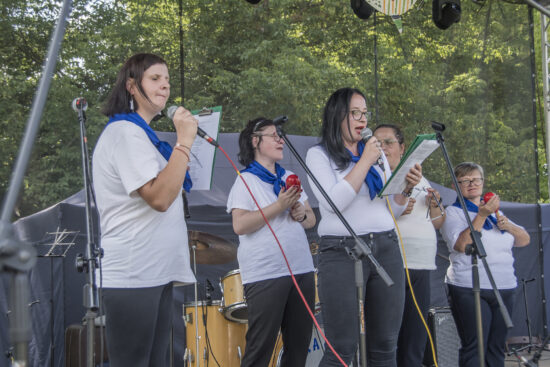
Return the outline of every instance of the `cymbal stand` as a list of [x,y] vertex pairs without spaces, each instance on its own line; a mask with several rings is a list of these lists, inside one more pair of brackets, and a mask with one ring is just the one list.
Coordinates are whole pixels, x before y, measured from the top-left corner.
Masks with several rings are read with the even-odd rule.
[[194,319],[195,327],[196,350],[195,355],[195,367],[200,367],[199,356],[199,345],[200,337],[198,327],[199,327],[198,322],[198,279],[197,275],[196,256],[196,252],[197,246],[195,241],[193,241],[193,245],[191,246],[193,253],[193,269],[196,281],[194,285],[195,307],[195,321]]
[[526,288],[526,284],[535,280],[534,278],[528,280],[524,279],[521,279],[522,285],[522,290],[524,299],[524,303],[526,314],[526,320],[528,336],[528,344],[519,348],[512,348],[517,352],[527,349],[529,354],[531,353],[531,349],[536,347],[536,345],[533,341],[532,333],[531,328],[531,324],[529,314],[527,295]]

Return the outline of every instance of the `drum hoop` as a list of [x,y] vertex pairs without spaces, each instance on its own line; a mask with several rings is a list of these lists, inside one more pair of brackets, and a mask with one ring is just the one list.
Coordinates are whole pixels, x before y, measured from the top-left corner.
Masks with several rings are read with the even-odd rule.
[[224,279],[236,274],[240,274],[240,269],[236,269],[232,270],[228,272],[221,278],[221,282],[223,282]]
[[[188,308],[193,308],[196,306],[201,306],[199,307],[206,306],[221,306],[222,302],[221,300],[216,300],[208,301],[200,300],[202,301],[194,302],[195,301],[192,302],[184,303],[184,307],[187,309]],[[206,303],[211,303],[210,305]]]
[[224,316],[227,320],[239,323],[248,323],[248,319],[242,319],[232,316],[232,312],[236,310],[239,310],[247,307],[247,306],[246,302],[239,302],[226,307],[223,307],[221,311]]

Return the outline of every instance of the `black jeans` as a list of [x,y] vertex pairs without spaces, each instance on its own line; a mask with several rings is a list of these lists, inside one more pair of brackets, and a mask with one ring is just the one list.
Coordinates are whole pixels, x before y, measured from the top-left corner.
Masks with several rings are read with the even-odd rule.
[[[411,290],[408,283],[405,278],[406,289],[405,296],[405,305],[403,314],[403,318],[399,335],[397,353],[397,365],[400,367],[421,367],[427,340],[427,332],[412,298]],[[430,303],[430,270],[421,270],[409,269],[410,280],[414,291],[415,298],[426,322]]]
[[[402,259],[396,234],[392,231],[369,234],[360,237],[366,242],[371,243],[373,255],[384,268],[395,284],[389,288],[376,272],[367,258],[362,260],[365,289],[365,319],[367,338],[367,359],[369,367],[395,367],[397,342],[404,304],[404,276]],[[354,240],[348,237],[322,236],[319,247],[320,252],[318,271],[321,308],[325,332],[329,341],[347,365],[351,362],[357,349],[359,338],[357,299],[355,280],[354,261],[349,257],[343,247],[354,247]],[[340,366],[340,363],[328,347],[319,366]]]
[[106,339],[109,358],[109,365],[113,367],[145,367],[168,366],[169,362],[169,350],[170,332],[172,325],[172,312],[173,306],[172,283],[162,286],[147,288],[106,288],[102,289],[106,321]]
[[[477,347],[477,338],[474,301],[474,296],[472,288],[467,288],[455,286],[448,284],[449,303],[461,342],[461,347],[459,351],[459,367],[475,367],[479,366],[479,359]],[[481,310],[483,334],[485,350],[485,362],[487,367],[504,367],[506,337],[508,331],[501,315],[497,301],[492,289],[482,289],[480,293],[481,303]],[[499,290],[504,303],[510,314],[512,313],[515,295],[515,289]]]
[[[244,289],[248,311],[248,330],[246,336],[246,348],[241,367],[268,367],[280,328],[284,346],[281,367],[304,367],[307,357],[308,349],[312,333],[313,322],[289,275],[277,278],[245,284]],[[313,311],[315,294],[314,285],[314,272],[295,275],[297,282],[300,287],[309,306]]]

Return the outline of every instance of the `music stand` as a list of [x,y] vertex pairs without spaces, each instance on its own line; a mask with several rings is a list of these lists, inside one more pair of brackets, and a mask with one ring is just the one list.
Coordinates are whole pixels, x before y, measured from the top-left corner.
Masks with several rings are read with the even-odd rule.
[[[55,350],[54,342],[55,338],[54,329],[54,324],[55,316],[54,310],[55,306],[54,299],[54,259],[59,258],[64,259],[68,251],[75,243],[76,238],[80,231],[68,231],[65,229],[59,232],[59,226],[56,232],[46,232],[44,239],[34,245],[38,258],[50,258],[50,341],[50,365],[53,367],[55,364],[54,354]],[[51,238],[53,235],[53,243]],[[40,302],[38,300],[34,302]]]

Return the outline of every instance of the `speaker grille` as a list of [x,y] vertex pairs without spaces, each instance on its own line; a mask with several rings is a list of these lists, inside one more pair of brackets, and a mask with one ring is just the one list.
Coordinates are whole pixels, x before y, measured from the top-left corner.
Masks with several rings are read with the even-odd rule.
[[[429,310],[428,323],[434,341],[437,360],[440,367],[458,367],[458,351],[461,345],[454,321],[449,307],[445,307],[443,308],[433,308]],[[428,366],[433,366],[433,359],[431,356],[431,350],[428,340],[428,345],[426,349],[424,364]]]

